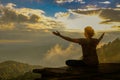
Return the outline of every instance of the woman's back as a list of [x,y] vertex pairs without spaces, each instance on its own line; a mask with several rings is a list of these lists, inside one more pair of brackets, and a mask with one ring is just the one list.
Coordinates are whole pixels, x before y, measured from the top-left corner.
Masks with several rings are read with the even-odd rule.
[[99,40],[94,38],[86,39],[88,38],[81,38],[80,41],[79,45],[80,44],[82,46],[83,58],[83,62],[84,60],[86,64],[91,64],[94,65],[92,64],[97,65],[99,63],[98,60],[97,52],[96,51],[96,47],[99,42]]

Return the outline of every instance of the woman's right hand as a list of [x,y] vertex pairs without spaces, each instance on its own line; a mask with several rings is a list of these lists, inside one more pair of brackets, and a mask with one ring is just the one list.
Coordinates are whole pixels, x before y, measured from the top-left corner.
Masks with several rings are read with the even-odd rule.
[[57,36],[60,36],[61,35],[60,32],[56,31],[53,31],[52,33]]

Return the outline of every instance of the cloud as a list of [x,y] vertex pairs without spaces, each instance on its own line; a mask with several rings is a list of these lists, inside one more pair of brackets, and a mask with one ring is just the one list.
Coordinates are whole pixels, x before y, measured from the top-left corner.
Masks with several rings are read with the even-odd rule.
[[41,10],[35,10],[27,8],[17,8],[13,7],[17,5],[10,3],[9,3],[5,6],[1,6],[1,18],[0,19],[5,22],[38,22],[38,21],[41,17],[45,17],[44,14],[45,13]]
[[28,17],[22,14],[17,14],[14,10],[7,8],[3,8],[3,13],[0,19],[4,22],[6,23],[15,22],[24,22],[29,21]]
[[98,3],[105,4],[111,4],[111,2],[109,1],[103,1],[105,2],[100,2]]
[[102,10],[100,16],[105,19],[107,20],[103,23],[116,22],[120,22],[120,17],[119,13],[120,15],[120,10],[108,9],[104,9],[106,10]]
[[82,4],[86,3],[82,1],[84,0],[55,0],[56,2],[56,3],[60,4],[65,3],[69,2],[67,3],[76,2],[80,2]]
[[30,30],[34,29],[32,30],[45,29],[63,29],[64,27],[64,25],[60,22],[58,22],[54,19],[50,17],[45,16],[45,12],[41,10],[37,9],[23,8],[15,8],[16,5],[11,3],[6,4],[8,5],[2,5],[1,3],[0,9],[1,7],[0,14],[0,30],[12,30],[16,29],[19,30],[17,29],[23,30],[32,29]]
[[119,25],[115,24],[117,25],[112,26],[112,28],[120,30],[120,23]]
[[41,61],[45,64],[42,65],[47,66],[54,66],[55,67],[60,66],[64,66],[65,65],[65,61],[69,59],[80,59],[82,55],[80,47],[75,47],[75,45],[71,44],[67,47],[65,48],[64,49],[61,45],[57,44],[47,52],[43,60]]
[[32,41],[26,40],[0,40],[0,44],[4,44],[13,43],[11,44],[16,43],[28,43]]
[[44,17],[46,16],[44,16],[45,12],[43,10],[37,9],[24,8],[17,8],[16,11],[18,14],[23,14],[27,16],[29,16],[33,14],[38,16],[41,17],[41,16]]
[[55,14],[55,17],[58,18],[65,18],[69,17],[70,13],[68,12],[59,12]]
[[13,23],[6,24],[2,23],[0,23],[0,30],[13,30],[15,27]]
[[60,4],[61,3],[72,2],[75,0],[55,0],[57,4],[58,2]]
[[8,8],[13,9],[16,5],[12,3],[9,3],[5,6]]
[[120,8],[120,4],[117,4],[116,7],[119,8]]

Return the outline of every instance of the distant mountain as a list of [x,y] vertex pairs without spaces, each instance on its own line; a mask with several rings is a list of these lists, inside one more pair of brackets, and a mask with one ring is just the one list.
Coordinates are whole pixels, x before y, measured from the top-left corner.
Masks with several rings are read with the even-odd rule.
[[107,44],[106,44],[100,48],[98,49],[98,53],[100,61],[100,62],[105,63],[120,63],[120,39],[118,38],[114,40],[115,41],[110,42]]
[[23,75],[27,72],[31,72],[32,69],[37,68],[41,68],[41,66],[36,66],[38,65],[35,66],[23,63],[12,61],[7,61],[0,63],[0,80],[3,79],[1,80],[5,80],[18,77],[19,76]]

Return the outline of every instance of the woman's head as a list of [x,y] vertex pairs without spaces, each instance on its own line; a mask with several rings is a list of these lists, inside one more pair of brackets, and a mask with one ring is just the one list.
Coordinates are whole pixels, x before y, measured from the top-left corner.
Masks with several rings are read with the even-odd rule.
[[90,26],[88,26],[84,28],[84,33],[86,38],[92,38],[94,35],[94,29]]

